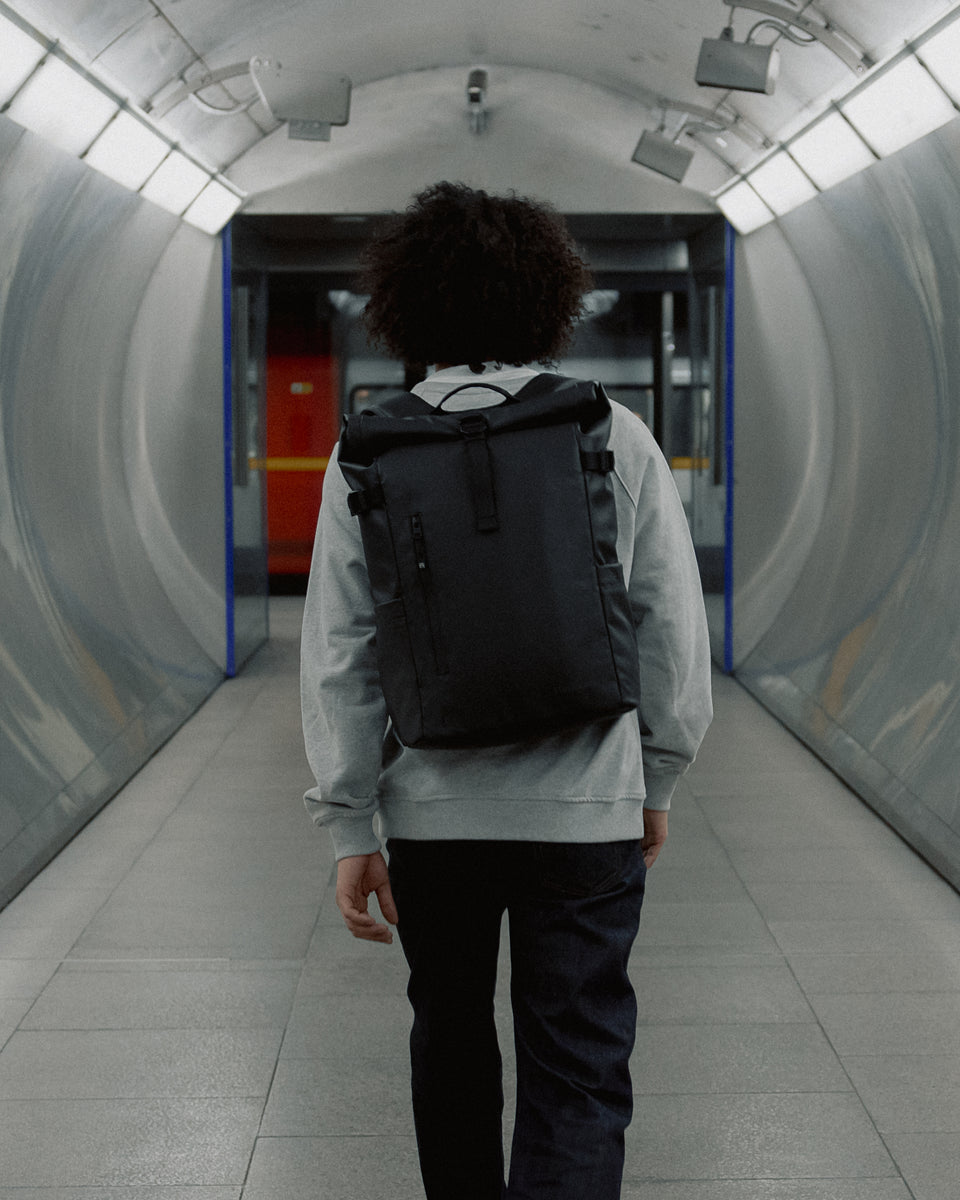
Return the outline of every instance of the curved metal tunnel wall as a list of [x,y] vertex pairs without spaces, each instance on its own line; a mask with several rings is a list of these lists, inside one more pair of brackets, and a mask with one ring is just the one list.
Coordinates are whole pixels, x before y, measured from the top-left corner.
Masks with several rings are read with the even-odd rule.
[[224,654],[224,529],[219,241],[188,227],[0,117],[0,702],[0,907],[124,784],[221,680]]
[[[224,658],[220,243],[178,222],[0,118],[0,838],[0,905],[102,805],[221,680]],[[954,615],[960,551],[960,338],[960,127],[955,123],[738,243],[734,652],[736,675],[959,887],[960,625]]]
[[960,567],[960,122],[955,122],[740,242],[737,257],[734,659],[736,675],[956,886],[960,886],[960,632],[957,592]]

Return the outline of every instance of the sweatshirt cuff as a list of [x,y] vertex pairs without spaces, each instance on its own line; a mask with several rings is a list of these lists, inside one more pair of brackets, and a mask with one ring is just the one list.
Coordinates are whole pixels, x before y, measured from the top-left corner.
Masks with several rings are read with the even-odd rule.
[[643,803],[644,808],[655,810],[665,811],[670,809],[672,796],[679,781],[681,775],[671,772],[666,774],[646,775],[645,780],[646,794]]
[[374,832],[371,820],[367,814],[357,819],[344,818],[332,821],[328,825],[333,844],[336,860],[354,856],[368,855],[381,851],[381,841]]

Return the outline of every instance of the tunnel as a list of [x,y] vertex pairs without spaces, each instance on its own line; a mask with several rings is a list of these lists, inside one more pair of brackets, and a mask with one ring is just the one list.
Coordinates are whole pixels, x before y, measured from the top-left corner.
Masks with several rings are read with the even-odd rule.
[[[637,1000],[621,1200],[957,1200],[960,1148],[960,630],[953,587],[960,571],[960,3],[950,0],[486,0],[452,5],[441,0],[0,0],[0,1200],[351,1200],[423,1197],[409,1086],[410,978],[402,947],[351,939],[337,908],[335,845],[308,822],[301,799],[314,782],[304,754],[298,683],[304,596],[319,505],[343,419],[420,380],[427,365],[394,360],[364,334],[358,268],[368,241],[422,189],[445,179],[546,201],[562,215],[594,279],[560,371],[594,381],[648,427],[668,464],[691,533],[709,626],[715,720],[675,795],[627,969]],[[507,937],[501,938],[494,1015],[502,1061],[504,1151],[522,1092]],[[475,1117],[474,1080],[451,1054],[462,1110]],[[450,1157],[460,1159],[463,1123],[451,1104]],[[470,898],[459,877],[448,889],[455,917]],[[453,1004],[456,1049],[469,1022]]]
[[[788,5],[723,6],[710,0],[599,7],[574,2],[482,5],[452,13],[442,4],[269,5],[26,0],[0,5],[0,226],[0,612],[0,897],[8,901],[89,820],[268,635],[267,435],[262,419],[270,319],[294,296],[345,338],[357,248],[380,214],[402,209],[417,189],[443,178],[546,199],[567,216],[598,278],[595,321],[576,353],[578,365],[604,373],[669,442],[680,488],[697,499],[715,658],[954,885],[960,883],[957,572],[960,551],[957,483],[960,137],[953,5],[932,2],[801,5],[792,26]],[[777,52],[781,68],[774,92],[698,86],[694,76],[700,42],[727,27],[745,44]],[[299,124],[262,90],[252,62],[323,76],[349,110]],[[861,113],[871,95],[912,70],[941,104],[917,129],[901,131],[905,99],[871,136]],[[73,140],[38,105],[64,77],[85,81],[97,98],[92,126]],[[119,183],[98,148],[125,117],[151,135],[154,159]],[[811,137],[832,119],[858,146],[823,174],[806,155]],[[161,202],[158,170],[177,155],[194,174],[193,191]],[[682,183],[643,162],[641,133],[680,157]],[[402,384],[400,364],[372,363],[363,385]],[[794,173],[792,199],[771,193],[766,177],[786,162]],[[618,351],[605,303],[634,323]],[[682,393],[699,433],[687,436],[673,418]],[[479,100],[466,83],[479,68],[486,86]],[[344,377],[338,381],[340,410],[353,402]]]

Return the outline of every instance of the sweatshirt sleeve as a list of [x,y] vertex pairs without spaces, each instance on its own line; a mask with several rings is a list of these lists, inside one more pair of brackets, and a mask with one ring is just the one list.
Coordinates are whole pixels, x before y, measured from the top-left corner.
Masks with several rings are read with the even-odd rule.
[[712,718],[710,646],[699,571],[686,517],[670,468],[646,427],[636,417],[622,411],[621,419],[632,423],[629,434],[637,450],[636,458],[616,473],[636,506],[632,546],[624,548],[631,557],[628,593],[636,625],[641,681],[641,716],[647,731],[642,736],[646,808],[667,810],[678,780],[692,762]]
[[315,823],[330,829],[337,858],[374,852],[381,846],[371,823],[378,808],[378,784],[387,716],[379,681],[375,647],[375,619],[358,522],[348,511],[348,486],[336,464],[336,447],[326,473],[304,612],[301,649],[301,706],[306,755],[317,782],[305,795],[306,809]]

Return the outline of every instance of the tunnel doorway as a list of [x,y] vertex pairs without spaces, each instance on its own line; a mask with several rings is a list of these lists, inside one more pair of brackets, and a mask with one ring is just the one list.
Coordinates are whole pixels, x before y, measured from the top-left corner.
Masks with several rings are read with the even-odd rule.
[[[601,380],[610,396],[648,423],[670,464],[693,535],[707,601],[715,659],[723,663],[730,592],[728,494],[730,438],[727,386],[727,228],[721,216],[576,214],[566,218],[594,273],[595,285],[572,347],[558,368],[562,373]],[[262,299],[260,361],[247,372],[261,382],[262,445],[246,457],[249,477],[256,475],[266,510],[268,587],[273,594],[304,592],[323,478],[344,412],[358,411],[385,393],[412,384],[402,365],[370,345],[359,322],[365,299],[355,288],[359,250],[383,218],[375,216],[241,216],[233,220],[234,275]]]

